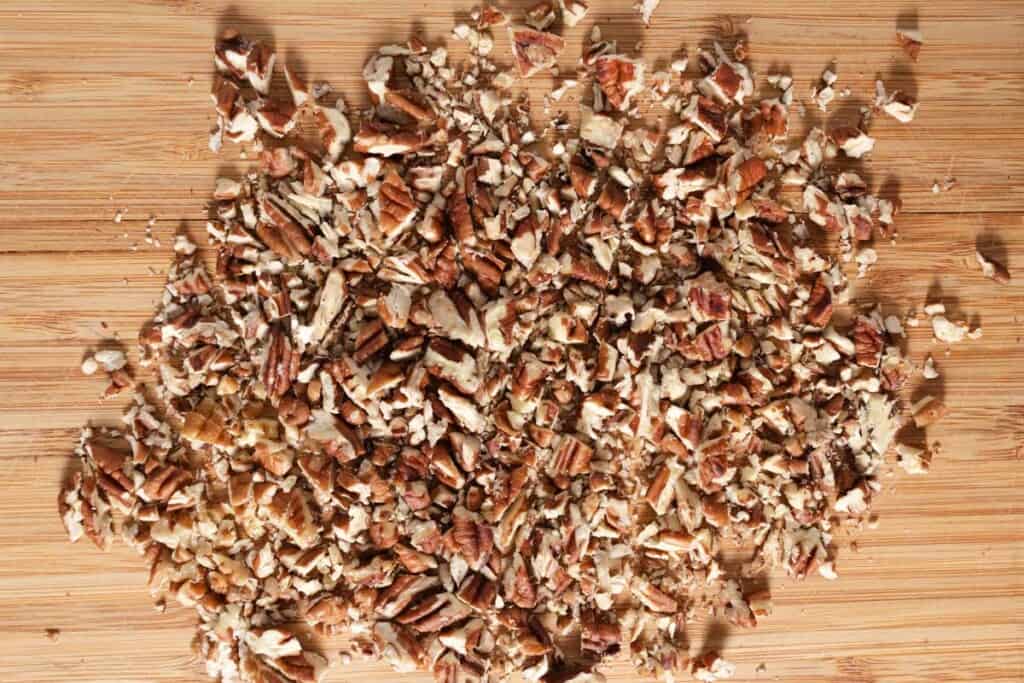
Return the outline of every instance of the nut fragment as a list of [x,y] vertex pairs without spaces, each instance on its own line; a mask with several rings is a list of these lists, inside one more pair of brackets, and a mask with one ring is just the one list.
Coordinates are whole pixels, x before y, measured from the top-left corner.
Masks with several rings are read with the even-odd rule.
[[735,666],[721,657],[717,652],[711,651],[702,655],[694,660],[691,665],[691,674],[698,680],[709,683],[723,679],[731,678],[735,673]]
[[632,99],[644,88],[644,64],[621,55],[603,55],[595,60],[594,64],[596,80],[608,101],[617,109],[621,111],[629,109],[632,103]]
[[400,232],[413,223],[417,210],[414,198],[402,179],[393,169],[385,177],[380,188],[380,214],[379,223],[382,233],[388,237]]
[[230,446],[233,442],[226,428],[227,415],[223,409],[214,399],[207,397],[202,400],[199,405],[185,416],[185,420],[181,433],[183,437],[211,445]]
[[898,29],[896,32],[897,41],[909,58],[914,61],[918,61],[919,54],[923,43],[923,38],[920,30],[908,29]]
[[842,149],[846,155],[852,158],[861,158],[866,154],[870,153],[874,146],[875,140],[859,129],[853,128],[838,128],[832,131],[831,136],[840,149]]
[[985,276],[1000,284],[1005,285],[1010,283],[1011,277],[1009,272],[1004,265],[990,258],[985,257],[981,252],[976,250],[975,257]]
[[924,427],[930,425],[939,420],[947,414],[948,410],[944,404],[930,396],[926,396],[919,401],[913,406],[912,411],[914,422],[917,427]]
[[521,76],[527,78],[556,64],[559,55],[564,48],[564,42],[562,38],[554,34],[522,26],[511,26],[509,30],[513,56],[515,62]]
[[562,12],[562,18],[569,27],[574,27],[584,19],[590,10],[588,0],[559,0]]
[[624,128],[622,124],[604,115],[595,113],[588,108],[583,108],[581,116],[581,138],[595,145],[612,151],[617,147]]
[[640,13],[643,22],[645,26],[649,26],[654,12],[657,8],[661,1],[662,0],[641,0],[634,5],[636,10]]
[[913,120],[919,104],[909,95],[898,90],[887,93],[883,82],[879,80],[876,84],[875,108],[882,111],[903,123],[908,123]]

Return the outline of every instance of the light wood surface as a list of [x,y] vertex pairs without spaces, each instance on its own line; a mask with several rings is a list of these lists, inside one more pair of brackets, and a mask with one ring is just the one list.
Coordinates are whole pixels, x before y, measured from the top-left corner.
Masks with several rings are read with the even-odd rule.
[[[591,0],[592,14],[572,31],[562,65],[571,71],[581,40],[595,20],[626,49],[642,38],[649,60],[735,30],[747,33],[756,70],[789,69],[802,96],[832,58],[838,59],[839,86],[852,89],[827,120],[854,120],[857,106],[871,98],[876,73],[923,101],[917,120],[906,127],[886,118],[872,128],[879,144],[867,169],[870,182],[904,198],[899,246],[879,245],[879,265],[855,286],[858,301],[877,297],[892,312],[936,300],[983,326],[984,338],[944,351],[923,328],[911,331],[909,349],[917,362],[932,352],[943,377],[922,388],[943,393],[953,413],[926,435],[943,446],[927,477],[893,474],[878,505],[879,525],[858,535],[857,549],[844,548],[839,560],[840,582],[774,580],[775,613],[755,631],[723,633],[717,626],[695,626],[689,635],[695,652],[711,636],[738,666],[737,681],[849,682],[1024,681],[1024,343],[1024,2],[927,2],[915,11],[909,3],[699,2],[663,0],[650,30],[640,26],[628,0]],[[298,2],[7,0],[0,4],[0,435],[0,677],[2,683],[205,681],[190,653],[191,613],[176,608],[157,615],[144,588],[146,572],[132,551],[66,544],[54,502],[79,425],[117,420],[120,405],[98,403],[101,381],[82,377],[77,369],[84,350],[111,336],[131,342],[159,295],[171,235],[181,227],[199,237],[213,178],[245,167],[234,147],[220,158],[207,151],[211,43],[218,27],[230,25],[275,43],[280,53],[299,58],[308,77],[329,80],[354,106],[364,102],[358,71],[373,45],[404,39],[413,27],[432,40],[440,39],[472,2],[366,0]],[[399,677],[382,666],[359,662],[333,669],[329,681],[424,681],[426,676]],[[1009,287],[983,279],[972,259],[977,240],[1018,274]],[[926,40],[919,64],[910,64],[894,44],[897,21],[918,22]],[[959,179],[955,190],[934,196],[930,185],[948,174]],[[145,222],[153,214],[161,249],[143,243]],[[626,664],[616,664],[612,680],[634,680]],[[110,220],[119,207],[129,210],[120,226]],[[531,85],[539,93],[551,84],[543,77]],[[61,630],[56,642],[46,637],[48,627]]]

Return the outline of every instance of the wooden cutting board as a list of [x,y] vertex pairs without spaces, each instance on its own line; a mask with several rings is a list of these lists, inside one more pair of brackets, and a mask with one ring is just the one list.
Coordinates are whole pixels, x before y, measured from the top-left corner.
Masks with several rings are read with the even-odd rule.
[[[856,300],[880,299],[889,313],[935,301],[983,327],[984,338],[946,350],[922,327],[908,331],[912,359],[934,355],[941,379],[913,382],[912,395],[931,392],[944,396],[952,414],[926,434],[942,448],[928,477],[887,476],[876,528],[862,530],[855,549],[845,543],[838,563],[841,581],[774,579],[775,613],[753,632],[735,632],[714,624],[691,629],[692,650],[720,644],[739,668],[736,680],[805,682],[1024,681],[1024,515],[1022,509],[1024,411],[1024,2],[928,2],[909,12],[907,3],[697,2],[663,0],[650,29],[643,29],[627,0],[591,0],[592,13],[568,38],[562,73],[571,74],[582,38],[595,22],[627,52],[641,39],[644,56],[667,59],[678,48],[694,49],[710,37],[746,33],[758,74],[790,69],[801,99],[834,57],[841,88],[851,89],[824,115],[811,110],[810,122],[854,123],[860,106],[871,100],[875,75],[921,99],[919,117],[908,126],[883,117],[871,128],[879,143],[865,173],[870,184],[904,200],[898,245],[878,244],[879,263],[855,287]],[[146,573],[135,554],[120,546],[105,555],[84,544],[66,544],[54,502],[79,425],[116,421],[121,405],[98,403],[101,381],[78,374],[82,352],[105,338],[131,340],[159,297],[172,234],[181,228],[200,238],[206,200],[216,176],[236,174],[248,164],[230,147],[223,157],[209,153],[211,44],[218,29],[227,25],[272,42],[310,78],[329,80],[354,106],[365,102],[358,74],[373,45],[403,40],[412,28],[437,41],[472,4],[453,0],[304,2],[5,0],[0,7],[0,444],[0,678],[3,683],[205,681],[189,652],[192,614],[179,608],[156,614],[144,586]],[[399,676],[378,665],[359,663],[333,669],[330,681],[425,681],[425,676]],[[974,263],[975,241],[1019,272],[1009,287],[983,279]],[[918,24],[926,38],[919,63],[911,64],[894,43],[896,23]],[[934,195],[930,187],[948,175],[958,179],[955,189]],[[625,664],[611,666],[612,680],[635,680]],[[552,86],[545,76],[531,82],[534,98]],[[159,248],[143,241],[152,214]],[[117,209],[128,209],[120,225],[111,221]],[[518,12],[527,2],[503,3]]]

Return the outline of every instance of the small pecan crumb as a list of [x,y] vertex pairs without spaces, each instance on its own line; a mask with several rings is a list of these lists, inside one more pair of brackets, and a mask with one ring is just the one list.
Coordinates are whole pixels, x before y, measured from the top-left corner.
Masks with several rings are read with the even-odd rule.
[[661,0],[641,0],[633,7],[639,12],[642,21],[645,26],[650,26],[652,17]]
[[908,29],[898,29],[896,32],[897,41],[909,58],[915,62],[918,61],[919,55],[923,42],[923,38],[920,30]]
[[975,250],[975,257],[985,277],[1003,285],[1009,284],[1011,280],[1011,276],[1006,267],[999,262],[985,256],[979,251]]
[[558,57],[565,45],[562,38],[554,34],[522,26],[514,26],[509,28],[513,57],[521,76],[525,78],[556,65]]
[[947,407],[940,401],[930,396],[926,396],[916,403],[912,408],[912,414],[916,427],[925,427],[936,422],[945,416],[948,412]]

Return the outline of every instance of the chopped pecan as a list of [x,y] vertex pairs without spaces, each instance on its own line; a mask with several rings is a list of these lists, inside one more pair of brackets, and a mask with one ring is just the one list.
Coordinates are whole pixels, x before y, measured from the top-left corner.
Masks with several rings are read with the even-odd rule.
[[486,564],[494,547],[493,532],[491,528],[484,524],[474,521],[468,513],[461,513],[457,510],[453,520],[453,526],[452,535],[455,546],[472,569],[479,569]]
[[400,176],[392,169],[387,173],[380,187],[380,229],[386,237],[400,232],[411,224],[417,213],[417,205],[408,188]]
[[688,296],[691,305],[697,314],[696,318],[701,321],[714,320],[726,320],[730,318],[731,292],[728,286],[717,280],[712,273],[705,273],[692,282]]
[[807,303],[806,321],[810,324],[822,328],[826,327],[831,319],[833,311],[832,295],[824,275],[820,275],[816,278]]
[[354,139],[354,148],[357,152],[382,156],[403,155],[417,151],[426,145],[428,141],[428,136],[424,131],[404,129],[398,126],[382,122],[368,121],[362,124]]
[[554,34],[522,26],[511,26],[509,30],[513,56],[515,62],[521,76],[527,78],[556,64],[559,55],[565,45],[562,38]]
[[381,319],[375,318],[364,323],[359,330],[354,342],[353,359],[360,363],[364,363],[386,347],[390,341]]
[[525,20],[528,25],[539,31],[543,31],[549,27],[554,23],[556,18],[555,11],[555,4],[553,0],[541,0],[526,10],[525,15]]
[[923,38],[920,31],[911,29],[898,29],[896,32],[897,42],[911,60],[918,61],[919,55],[923,42]]
[[277,254],[291,261],[295,261],[310,254],[311,248],[311,243],[304,229],[285,209],[283,203],[268,194],[260,201],[261,219],[256,226],[256,232],[260,239]]
[[591,460],[593,456],[593,449],[575,437],[566,435],[562,438],[552,458],[550,470],[553,475],[574,477],[589,471]]
[[298,350],[294,349],[290,338],[281,326],[275,326],[269,334],[266,350],[261,372],[261,379],[268,394],[273,397],[281,397],[288,391],[298,374],[300,355]]
[[853,158],[860,158],[871,151],[875,145],[875,140],[859,129],[851,127],[840,127],[832,130],[830,134],[831,138],[839,148],[843,150],[846,155]]
[[617,147],[624,128],[623,124],[603,114],[594,113],[591,109],[584,107],[581,114],[580,135],[583,140],[608,150],[613,150]]
[[296,110],[290,103],[279,103],[268,100],[255,110],[255,116],[262,129],[277,138],[282,138],[288,135],[297,125]]
[[214,399],[210,397],[204,397],[195,408],[185,415],[185,419],[181,433],[186,438],[208,444],[224,447],[230,446],[233,442],[227,427],[227,414],[223,407]]
[[629,109],[632,103],[632,99],[644,88],[644,64],[621,55],[604,55],[594,61],[595,77],[605,96],[614,107],[621,111]]
[[677,610],[678,606],[676,600],[648,581],[640,579],[634,582],[633,589],[633,593],[642,604],[649,609],[655,612],[671,614]]
[[1006,285],[1010,283],[1011,279],[1010,273],[1004,265],[995,260],[982,255],[981,252],[976,250],[975,257],[985,276],[1000,284]]
[[855,323],[854,334],[854,342],[856,350],[856,357],[858,364],[869,367],[877,367],[880,361],[884,343],[882,336],[882,331],[876,322],[867,316],[858,316]]
[[729,334],[726,324],[719,322],[707,326],[691,340],[683,340],[680,345],[680,351],[685,357],[697,360],[706,361],[718,360],[724,358],[732,348],[733,340]]
[[914,422],[917,427],[926,427],[938,421],[948,413],[948,409],[941,401],[937,400],[930,396],[927,396],[916,404],[912,408]]
[[702,96],[693,96],[681,115],[703,131],[716,143],[721,141],[727,133],[726,113],[724,108],[710,99]]
[[579,22],[583,20],[589,11],[589,3],[585,0],[560,0],[563,21],[570,27],[576,26]]
[[608,180],[604,185],[600,194],[597,200],[597,205],[617,220],[621,219],[626,208],[628,197],[625,189],[617,182],[613,180]]
[[[316,106],[313,111],[313,118],[329,160],[336,161],[340,156],[345,146],[352,139],[351,128],[345,115],[334,107]],[[364,136],[363,144],[370,144]]]
[[281,491],[274,496],[268,505],[264,506],[268,520],[284,533],[291,541],[301,548],[308,548],[317,542],[319,535],[319,526],[316,522],[313,512],[302,490],[296,487],[289,493]]
[[500,26],[505,25],[508,21],[507,16],[499,9],[489,4],[484,3],[478,10],[477,23],[477,28],[482,30],[496,26]]

